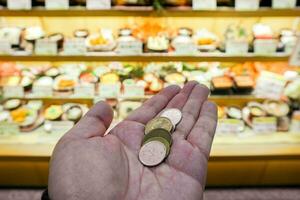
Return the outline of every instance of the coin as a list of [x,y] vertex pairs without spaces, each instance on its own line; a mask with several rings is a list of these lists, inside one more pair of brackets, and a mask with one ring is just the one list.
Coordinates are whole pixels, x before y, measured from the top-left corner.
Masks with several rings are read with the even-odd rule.
[[182,117],[182,113],[179,109],[173,108],[172,109],[168,109],[164,111],[163,112],[161,115],[161,117],[165,117],[169,119],[172,123],[174,126],[174,127],[181,121]]
[[145,128],[145,134],[147,134],[154,129],[159,128],[161,128],[167,130],[169,132],[171,132],[173,128],[173,124],[172,123],[168,118],[164,117],[158,117],[153,119],[148,122]]
[[162,142],[158,141],[150,141],[142,146],[139,153],[139,159],[142,164],[146,166],[155,166],[161,163],[165,158],[167,154],[167,150],[165,146]]
[[148,133],[148,134],[144,136],[142,143],[143,144],[151,138],[158,137],[164,138],[169,144],[170,146],[172,142],[172,138],[170,133],[164,129],[160,128],[156,128],[158,129],[154,129]]
[[165,146],[167,151],[166,155],[168,155],[170,151],[170,143],[165,139],[161,137],[152,137],[154,138],[150,138],[146,141],[145,141],[143,145],[149,142],[154,141],[158,141],[162,142]]

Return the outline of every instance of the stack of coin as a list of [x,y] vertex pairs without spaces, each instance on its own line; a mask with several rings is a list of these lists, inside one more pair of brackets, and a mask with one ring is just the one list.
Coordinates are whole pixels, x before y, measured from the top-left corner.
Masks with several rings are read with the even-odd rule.
[[171,134],[175,131],[176,125],[181,121],[182,115],[181,111],[177,109],[171,108],[173,109],[168,109],[162,112],[160,116],[155,118],[151,120],[146,124],[145,131],[145,135],[142,142],[142,146],[139,153],[139,159],[142,164],[149,167],[158,165],[164,161],[164,160],[169,154],[172,143],[172,138]]

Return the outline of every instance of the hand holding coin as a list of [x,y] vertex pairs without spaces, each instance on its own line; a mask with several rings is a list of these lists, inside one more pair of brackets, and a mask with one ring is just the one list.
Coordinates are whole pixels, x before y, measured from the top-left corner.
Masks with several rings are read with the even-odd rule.
[[169,86],[147,101],[139,108],[105,135],[106,131],[110,125],[114,114],[108,104],[101,102],[97,103],[59,142],[55,148],[51,160],[49,176],[49,193],[50,199],[89,199],[114,200],[123,199],[130,200],[134,199],[141,200],[197,200],[202,199],[206,178],[207,164],[211,146],[215,131],[217,120],[217,110],[215,105],[207,100],[209,91],[206,87],[195,82],[189,82],[181,89],[177,86]]

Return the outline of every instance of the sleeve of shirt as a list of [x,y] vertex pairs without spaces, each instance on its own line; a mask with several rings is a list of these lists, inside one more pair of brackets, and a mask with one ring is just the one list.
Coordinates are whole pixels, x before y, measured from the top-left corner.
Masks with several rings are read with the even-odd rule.
[[43,192],[41,200],[50,200],[48,193],[48,189],[47,189]]

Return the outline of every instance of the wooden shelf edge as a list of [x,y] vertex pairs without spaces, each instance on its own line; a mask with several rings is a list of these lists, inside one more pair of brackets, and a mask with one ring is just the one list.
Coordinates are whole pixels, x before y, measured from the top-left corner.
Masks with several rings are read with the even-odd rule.
[[254,11],[244,11],[236,10],[233,8],[220,7],[216,10],[194,10],[190,7],[185,7],[167,8],[162,11],[156,11],[150,6],[133,7],[127,6],[115,6],[108,10],[88,10],[83,7],[72,7],[68,10],[47,10],[43,8],[35,8],[31,10],[16,10],[0,9],[0,16],[15,17],[78,17],[87,16],[85,17],[94,16],[144,16],[167,17],[292,17],[296,17],[300,16],[300,8],[290,9],[277,9],[267,8],[263,7],[258,10]]
[[38,56],[34,55],[26,56],[6,56],[1,55],[0,60],[5,61],[38,61],[61,62],[74,62],[78,61],[95,62],[107,62],[111,61],[130,62],[165,62],[171,61],[194,62],[206,62],[210,61],[231,62],[256,61],[288,61],[289,57],[285,54],[273,55],[275,56],[269,55],[260,55],[248,54],[244,56],[219,55],[212,55],[206,54],[202,55],[188,56],[164,55],[166,54],[158,55],[147,55],[143,55],[129,56],[123,55],[112,55],[78,56],[63,56],[59,55],[55,56]]

